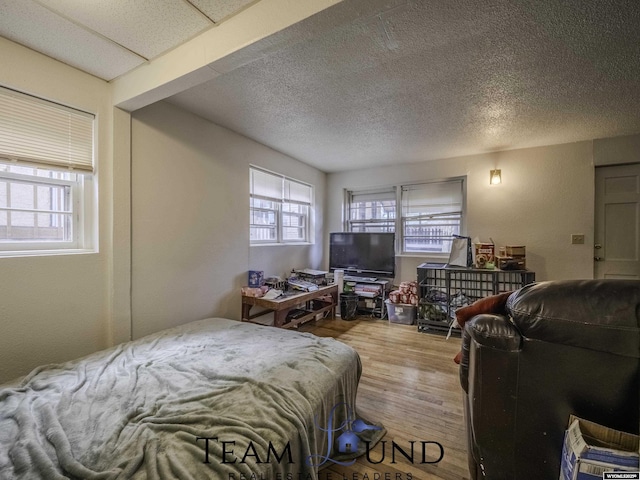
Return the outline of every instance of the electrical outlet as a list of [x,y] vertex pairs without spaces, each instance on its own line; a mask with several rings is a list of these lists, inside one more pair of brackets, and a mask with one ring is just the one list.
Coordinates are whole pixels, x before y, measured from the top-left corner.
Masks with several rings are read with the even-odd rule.
[[571,237],[571,244],[575,244],[573,245],[580,244],[584,244],[585,242],[585,238],[584,234],[572,234]]

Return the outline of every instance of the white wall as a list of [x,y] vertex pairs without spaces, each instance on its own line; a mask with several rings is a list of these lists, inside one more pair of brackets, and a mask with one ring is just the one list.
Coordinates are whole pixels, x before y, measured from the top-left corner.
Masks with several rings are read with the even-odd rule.
[[38,364],[59,362],[81,356],[105,347],[109,336],[110,296],[110,267],[112,244],[111,216],[112,208],[112,129],[111,89],[107,83],[0,37],[0,64],[6,67],[0,69],[0,85],[19,90],[97,114],[98,129],[97,160],[99,203],[99,253],[40,257],[0,258],[0,383],[27,373]]
[[267,275],[280,273],[299,266],[320,267],[322,255],[322,221],[316,223],[317,244],[310,246],[278,246],[254,248],[249,247],[249,165],[254,164],[315,185],[317,219],[323,217],[325,174],[264,146],[166,103],[158,103],[134,113],[132,127],[132,319],[134,338],[168,327],[211,316],[219,316],[240,319],[240,288],[247,284],[248,269],[263,269]]
[[640,163],[640,134],[631,135],[599,139],[594,140],[594,164],[597,166],[603,166],[625,164],[636,163]]
[[[536,272],[537,280],[581,278],[593,278],[594,172],[592,142],[575,143],[478,155],[361,171],[329,174],[327,187],[328,213],[325,243],[330,231],[340,231],[342,227],[342,202],[344,190],[438,179],[467,175],[467,235],[485,240],[492,238],[497,245],[527,245],[527,267]],[[428,259],[424,257],[402,256],[397,259],[397,282],[415,279],[417,266]],[[489,185],[489,169],[501,168],[503,184],[495,186]],[[585,245],[570,245],[570,236],[573,232],[585,235]]]

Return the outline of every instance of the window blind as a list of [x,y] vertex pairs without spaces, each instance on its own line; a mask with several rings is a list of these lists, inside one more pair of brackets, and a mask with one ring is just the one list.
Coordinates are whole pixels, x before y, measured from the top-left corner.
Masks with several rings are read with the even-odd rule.
[[284,181],[284,201],[292,203],[298,203],[306,205],[311,205],[312,201],[312,190],[310,186],[285,178]]
[[0,87],[0,157],[19,163],[24,163],[49,168],[62,168],[89,172],[93,172],[93,139],[94,115],[70,108],[8,89]]
[[391,189],[391,190],[378,191],[356,192],[351,192],[351,203],[376,202],[395,202],[396,198],[395,190]]
[[275,174],[251,167],[250,172],[250,193],[253,198],[259,198],[278,202],[295,203],[310,205],[312,204],[312,190],[311,186],[288,178],[281,175]]
[[282,177],[264,171],[251,168],[250,171],[250,192],[253,197],[280,202],[282,199]]
[[401,194],[402,200],[402,221],[403,227],[402,236],[403,252],[421,252],[444,253],[450,252],[452,236],[460,234],[463,211],[463,180],[448,180],[446,181],[402,186]]
[[448,215],[454,214],[458,215],[462,214],[463,201],[462,180],[456,180],[454,181],[448,181],[406,186],[402,186],[402,194],[403,216],[410,216],[423,215],[427,216]]

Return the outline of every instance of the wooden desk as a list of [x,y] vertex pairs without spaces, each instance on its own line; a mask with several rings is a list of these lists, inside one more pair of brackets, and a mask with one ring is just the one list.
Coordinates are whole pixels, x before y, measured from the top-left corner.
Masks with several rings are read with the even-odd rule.
[[[319,287],[317,291],[307,292],[301,292],[297,294],[270,300],[256,297],[242,296],[242,321],[250,321],[269,312],[274,312],[274,326],[282,328],[293,328],[305,322],[315,318],[317,314],[329,311],[335,317],[335,311],[338,299],[338,285],[329,285],[331,286]],[[289,312],[301,304],[308,305],[311,301],[326,296],[330,297],[331,301],[319,309],[310,311],[305,315],[287,322],[286,320]],[[250,311],[253,306],[260,306],[266,310],[251,315]]]

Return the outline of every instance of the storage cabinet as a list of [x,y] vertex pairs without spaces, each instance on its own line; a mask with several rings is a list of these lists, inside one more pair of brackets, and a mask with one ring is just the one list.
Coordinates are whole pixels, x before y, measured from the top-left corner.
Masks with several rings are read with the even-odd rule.
[[[455,317],[455,309],[468,305],[481,298],[504,292],[515,290],[535,281],[535,273],[527,270],[492,270],[458,267],[449,267],[443,264],[434,264],[427,263],[419,265],[417,271],[419,290],[418,321],[418,330],[422,332],[447,334]],[[453,329],[452,334],[460,335],[460,330]]]

